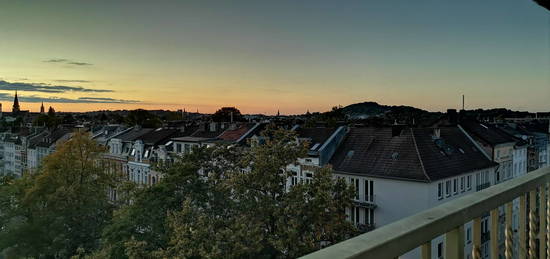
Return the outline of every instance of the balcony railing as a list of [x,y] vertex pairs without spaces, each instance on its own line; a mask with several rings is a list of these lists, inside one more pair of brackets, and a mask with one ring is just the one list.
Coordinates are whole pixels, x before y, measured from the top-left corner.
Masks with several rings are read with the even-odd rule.
[[480,191],[489,187],[490,187],[490,182],[485,183],[481,184],[480,184],[476,186],[476,191]]
[[375,197],[374,195],[365,196],[366,200],[354,200],[353,202],[355,206],[360,207],[366,208],[368,209],[372,209],[376,208]]
[[[550,221],[550,201],[547,197],[550,178],[550,167],[534,171],[523,176],[456,199],[417,214],[334,245],[305,256],[302,258],[396,258],[416,248],[420,248],[421,258],[432,258],[431,240],[441,235],[445,235],[444,258],[449,259],[465,258],[464,253],[464,224],[473,220],[473,228],[472,235],[473,241],[472,250],[466,252],[471,254],[473,259],[481,258],[480,251],[482,242],[481,229],[481,217],[489,211],[491,220],[489,249],[491,255],[499,254],[498,231],[499,206],[505,206],[505,248],[501,255],[505,258],[546,258],[550,254],[547,250],[550,245],[550,224],[545,223]],[[517,232],[518,239],[513,238],[512,224],[513,202],[515,198],[519,198],[519,228]],[[515,242],[520,246],[518,250],[513,249]]]

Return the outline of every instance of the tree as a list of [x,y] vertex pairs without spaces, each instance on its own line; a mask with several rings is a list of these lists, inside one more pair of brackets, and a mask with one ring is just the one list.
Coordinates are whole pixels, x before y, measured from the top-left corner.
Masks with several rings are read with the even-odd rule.
[[75,133],[71,139],[59,146],[56,152],[45,158],[42,169],[36,174],[25,176],[2,185],[1,190],[9,192],[10,201],[7,212],[2,220],[3,226],[7,221],[10,227],[0,229],[0,247],[9,254],[18,257],[54,257],[67,258],[76,253],[77,250],[90,251],[97,248],[101,231],[104,225],[110,220],[113,208],[108,200],[107,191],[113,181],[113,177],[99,162],[102,154],[105,150],[84,133]]
[[152,114],[145,110],[141,109],[136,109],[138,110],[134,110],[130,111],[126,119],[126,123],[131,126],[138,125],[147,128],[155,128],[160,127],[162,123],[158,117]]
[[127,258],[132,254],[138,253],[136,249],[142,249],[139,253],[146,254],[166,247],[169,241],[167,219],[169,212],[181,209],[184,199],[189,198],[198,201],[205,200],[202,196],[206,193],[203,180],[199,175],[200,161],[210,160],[212,154],[205,148],[200,148],[182,158],[170,166],[157,168],[163,175],[163,179],[153,186],[136,190],[132,198],[132,203],[122,207],[116,212],[112,223],[105,227],[102,237],[102,253],[110,254],[111,258]]
[[334,243],[350,237],[355,234],[355,229],[346,219],[345,208],[351,205],[354,192],[343,180],[334,181],[328,168],[317,170],[311,184],[305,183],[297,185],[289,190],[286,186],[287,178],[291,175],[286,170],[287,165],[296,162],[297,158],[304,156],[307,148],[304,144],[298,142],[294,133],[280,129],[270,128],[263,133],[266,143],[252,145],[252,149],[241,151],[242,158],[234,161],[219,156],[216,163],[237,164],[235,168],[227,167],[223,174],[209,173],[206,179],[207,197],[206,202],[195,201],[192,197],[185,199],[182,209],[172,212],[168,218],[170,230],[170,241],[168,247],[157,252],[154,256],[193,258],[243,258],[293,258],[319,249],[323,243]]
[[216,111],[212,116],[212,120],[215,122],[225,122],[238,121],[242,121],[243,117],[241,113],[237,108],[233,107],[222,107],[222,108]]

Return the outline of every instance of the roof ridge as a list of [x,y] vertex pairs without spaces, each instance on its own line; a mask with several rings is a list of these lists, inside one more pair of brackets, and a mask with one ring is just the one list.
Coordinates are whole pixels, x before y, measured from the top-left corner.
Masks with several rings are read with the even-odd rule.
[[410,130],[414,145],[419,161],[423,172],[425,176],[428,180],[429,182],[433,182],[432,181],[428,175],[425,169],[424,164],[421,157],[416,140],[415,135],[413,129],[413,128],[408,129]]

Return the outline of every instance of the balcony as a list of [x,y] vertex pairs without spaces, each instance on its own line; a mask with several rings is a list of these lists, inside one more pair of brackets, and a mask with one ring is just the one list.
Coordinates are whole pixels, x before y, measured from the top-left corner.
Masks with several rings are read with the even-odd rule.
[[358,200],[354,200],[353,202],[356,207],[360,207],[369,209],[373,209],[377,207],[377,206],[375,202],[375,197],[373,194],[372,196],[368,196],[365,198],[367,199],[362,201]]
[[[505,258],[547,258],[547,252],[546,248],[550,243],[546,222],[550,222],[550,215],[548,206],[547,191],[550,181],[550,167],[534,171],[523,176],[447,202],[441,205],[374,230],[302,257],[307,259],[320,258],[396,258],[403,255],[412,250],[419,248],[421,258],[432,258],[431,240],[441,235],[445,235],[444,252],[444,258],[449,259],[465,258],[465,253],[472,254],[471,258],[476,259],[480,258],[482,241],[481,228],[481,218],[489,212],[491,219],[489,229],[490,240],[488,245],[490,254],[494,255],[499,253],[498,237],[499,233],[499,206],[505,206],[505,249],[499,254]],[[464,252],[464,224],[473,220],[472,239],[472,250]],[[519,228],[516,234],[517,238],[513,238],[512,221],[513,200],[519,199]],[[519,250],[513,251],[514,244],[519,245]],[[538,241],[545,245],[537,245]]]
[[364,233],[374,230],[375,227],[374,224],[358,224],[357,227],[358,231],[362,233]]

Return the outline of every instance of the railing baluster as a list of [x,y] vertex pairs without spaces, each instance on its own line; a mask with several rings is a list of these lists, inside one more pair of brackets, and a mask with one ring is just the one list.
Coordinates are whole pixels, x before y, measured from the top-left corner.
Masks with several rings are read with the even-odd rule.
[[494,258],[498,258],[499,253],[498,242],[498,227],[499,223],[498,219],[499,213],[498,207],[490,211],[490,218],[491,222],[490,229],[490,247],[491,257]]
[[427,241],[429,242],[423,244],[421,248],[421,258],[424,259],[430,259],[432,258],[431,253],[431,241]]
[[546,187],[547,186],[543,185],[540,188],[539,193],[540,197],[539,218],[540,225],[539,230],[539,258],[546,258],[546,248],[545,244],[546,244],[545,240],[546,236],[546,203]]
[[517,258],[526,258],[526,223],[527,225],[526,218],[526,196],[527,195],[523,194],[520,196],[520,200],[519,217],[519,224],[518,222],[519,230],[518,228],[519,236],[519,257]]
[[546,201],[547,202],[546,207],[546,215],[547,223],[546,228],[547,226],[546,233],[546,243],[547,251],[546,253],[549,258],[550,256],[550,183],[545,184],[547,185],[543,185],[547,188],[548,192],[548,197]]
[[444,251],[446,259],[464,259],[464,236],[463,225],[450,231],[445,234],[445,247]]
[[529,246],[529,258],[536,258],[536,231],[535,233],[536,225],[536,218],[535,214],[536,206],[536,189],[529,192]]
[[513,202],[508,202],[505,206],[505,258],[508,259],[512,259],[513,257],[513,233],[512,229],[513,209]]
[[478,217],[473,220],[473,236],[472,255],[472,259],[480,259],[481,257],[480,249],[481,245],[481,219]]

